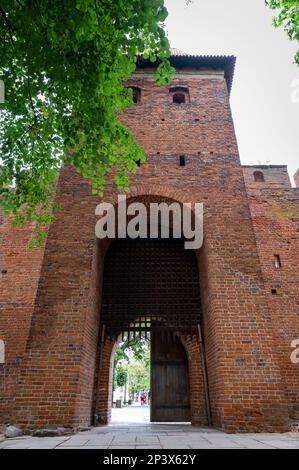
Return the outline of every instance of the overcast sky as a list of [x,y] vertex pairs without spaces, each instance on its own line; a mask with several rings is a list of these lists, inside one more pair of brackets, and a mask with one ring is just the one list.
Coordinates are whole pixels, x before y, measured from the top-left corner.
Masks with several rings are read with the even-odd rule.
[[299,45],[290,41],[283,29],[275,29],[271,22],[275,13],[266,7],[263,0],[194,0],[193,4],[186,6],[184,0],[165,0],[169,15],[166,25],[171,46],[191,54],[207,55],[212,54],[220,55],[224,54],[235,55],[237,59],[236,69],[231,97],[231,104],[242,164],[287,164],[291,177],[299,167],[299,67],[293,63],[295,52]]

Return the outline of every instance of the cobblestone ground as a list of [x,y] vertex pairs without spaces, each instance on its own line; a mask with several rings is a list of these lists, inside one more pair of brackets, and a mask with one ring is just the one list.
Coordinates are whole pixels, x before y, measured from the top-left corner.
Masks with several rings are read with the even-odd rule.
[[264,434],[239,434],[229,435],[216,430],[196,427],[190,425],[142,424],[127,423],[129,424],[116,424],[95,428],[72,436],[39,438],[35,437],[22,437],[15,439],[9,439],[0,443],[0,449],[223,449],[299,449],[299,434]]

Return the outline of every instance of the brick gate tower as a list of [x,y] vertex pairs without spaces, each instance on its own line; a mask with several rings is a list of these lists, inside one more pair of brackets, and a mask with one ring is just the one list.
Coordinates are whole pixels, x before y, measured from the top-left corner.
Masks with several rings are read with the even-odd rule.
[[[190,420],[194,424],[210,424],[228,432],[247,431],[283,431],[288,429],[290,419],[297,419],[299,411],[299,365],[291,360],[292,342],[299,338],[298,252],[299,246],[299,188],[292,189],[285,166],[241,167],[229,100],[235,64],[235,57],[205,56],[190,56],[174,51],[170,60],[177,73],[171,85],[156,87],[153,76],[156,65],[142,59],[127,85],[134,88],[135,105],[121,117],[144,149],[147,159],[132,176],[127,197],[130,202],[204,203],[204,242],[202,248],[194,252],[185,273],[193,272],[192,282],[197,281],[198,312],[202,338],[185,328],[179,336],[188,360]],[[128,266],[134,258],[126,304],[118,304],[118,309],[137,306],[144,308],[144,299],[151,292],[143,290],[137,278],[134,286],[134,266],[143,259],[155,260],[158,275],[151,271],[148,287],[154,279],[162,279],[165,267],[156,262],[158,254],[169,252],[169,246],[160,245],[157,250],[148,245],[143,248],[133,242],[118,251],[104,241],[96,240],[95,233],[97,197],[92,195],[88,181],[74,172],[72,167],[65,167],[59,175],[57,200],[63,208],[48,230],[46,241],[41,250],[28,253],[28,241],[35,227],[12,228],[8,219],[2,218],[0,229],[1,238],[0,339],[5,350],[0,367],[0,422],[10,422],[26,428],[44,427],[48,425],[75,427],[110,421],[111,365],[116,342],[113,336],[103,333],[103,311],[109,304],[113,315],[117,317],[107,278],[115,263],[123,268],[117,280],[115,271],[112,278],[115,291],[121,292],[121,285],[128,276]],[[170,303],[175,292],[174,316],[176,307],[188,319],[189,311],[187,276],[178,266],[187,266],[177,247],[172,245],[166,275],[171,281],[161,289]],[[116,206],[118,192],[112,181],[107,184],[104,200]],[[156,297],[152,296],[146,307],[150,313]]]

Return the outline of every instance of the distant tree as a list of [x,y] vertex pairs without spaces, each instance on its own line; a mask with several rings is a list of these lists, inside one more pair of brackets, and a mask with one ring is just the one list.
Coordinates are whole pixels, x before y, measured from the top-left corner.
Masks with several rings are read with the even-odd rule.
[[173,71],[168,60],[170,54],[169,43],[164,30],[164,22],[168,14],[162,0],[0,0],[0,79],[4,81],[6,93],[5,103],[0,105],[0,203],[6,215],[13,215],[16,223],[21,224],[25,221],[36,221],[39,245],[45,234],[41,226],[52,221],[58,208],[51,198],[58,172],[65,164],[69,164],[90,181],[93,193],[101,195],[107,175],[114,169],[114,180],[120,190],[128,190],[128,177],[137,170],[136,162],[145,158],[142,150],[137,144],[133,136],[119,120],[119,113],[133,104],[132,90],[124,88],[123,84],[135,70],[138,55],[160,62],[156,75],[157,84],[170,83]]
[[128,379],[129,393],[131,396],[136,393],[142,390],[148,391],[150,388],[150,370],[149,366],[145,362],[139,361],[134,361],[128,364]]
[[131,395],[143,389],[147,391],[150,387],[150,339],[144,335],[142,335],[141,340],[139,337],[134,340],[128,340],[120,344],[116,351],[114,358],[114,389],[125,384],[120,385],[119,380],[119,376],[123,377],[123,372],[125,371],[127,375],[129,383],[129,391]]
[[114,377],[115,383],[115,388],[117,387],[121,387],[125,386],[127,379],[127,372],[125,368],[123,366],[119,365],[118,365],[115,370],[115,379]]
[[146,338],[144,334],[140,337],[142,338],[137,337],[134,339],[126,339],[124,342],[120,343],[115,353],[114,360],[115,366],[119,361],[124,360],[129,362],[131,357],[134,356],[136,360],[148,360],[145,354],[148,349],[149,351],[150,345],[150,340],[148,336]]
[[[290,40],[299,42],[299,0],[265,0],[265,2],[270,8],[274,10],[278,10],[278,13],[273,20],[274,27],[278,27],[282,26],[289,36]],[[299,50],[298,50],[295,57],[295,61],[299,67]]]

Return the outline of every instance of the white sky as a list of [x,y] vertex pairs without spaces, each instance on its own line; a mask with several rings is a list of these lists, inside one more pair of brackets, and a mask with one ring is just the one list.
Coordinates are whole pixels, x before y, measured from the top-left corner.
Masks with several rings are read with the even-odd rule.
[[[227,54],[237,56],[237,61],[231,97],[231,104],[242,164],[287,164],[291,177],[299,167],[299,92],[297,92],[297,100],[292,99],[295,89],[299,89],[299,67],[292,62],[299,44],[290,41],[283,29],[275,29],[272,24],[274,12],[265,6],[264,0],[194,0],[193,4],[186,6],[184,0],[165,0],[169,15],[166,25],[171,46],[190,54],[207,55],[213,54],[220,55]],[[298,84],[294,87],[296,79]]]

